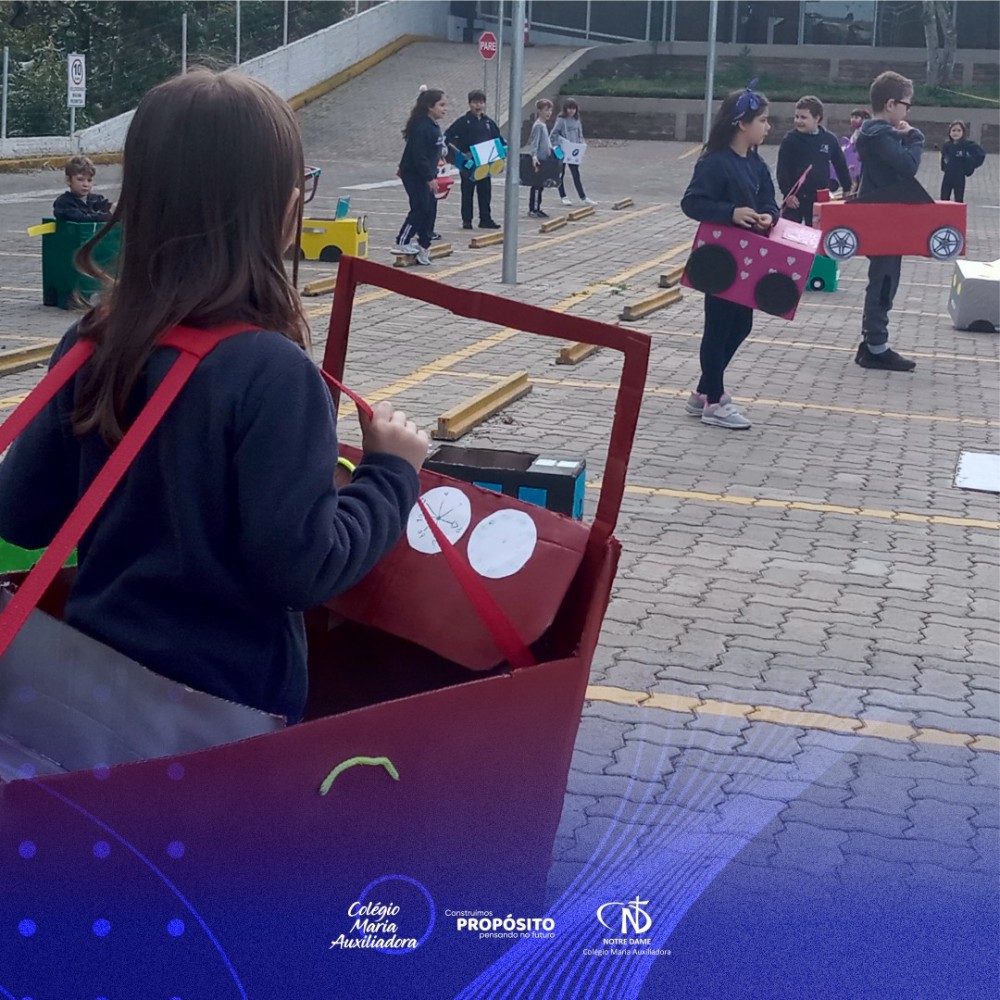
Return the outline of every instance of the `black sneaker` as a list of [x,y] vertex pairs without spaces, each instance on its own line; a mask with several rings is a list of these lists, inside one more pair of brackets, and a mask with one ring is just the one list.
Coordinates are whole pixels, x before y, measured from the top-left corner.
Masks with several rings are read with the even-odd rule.
[[[503,227],[492,219],[488,219],[480,222],[479,225],[479,229],[497,230]],[[467,228],[472,228],[470,224]]]
[[891,371],[909,372],[915,369],[916,363],[901,356],[890,348],[883,352],[876,354],[872,353],[863,341],[859,346],[855,359],[856,364],[864,368]]
[[437,233],[432,233],[431,238],[432,241],[438,241],[442,239],[441,235]]
[[536,209],[535,216],[539,218],[549,218],[548,214],[540,209]]
[[461,227],[465,230],[473,230],[473,225],[471,221],[464,221]]

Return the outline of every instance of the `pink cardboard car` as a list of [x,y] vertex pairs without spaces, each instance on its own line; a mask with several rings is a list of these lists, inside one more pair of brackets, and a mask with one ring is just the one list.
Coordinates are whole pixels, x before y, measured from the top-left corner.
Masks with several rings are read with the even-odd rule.
[[794,317],[816,254],[820,237],[819,230],[780,218],[768,236],[731,225],[702,222],[697,231],[693,248],[681,280],[682,284],[711,295],[788,319]]

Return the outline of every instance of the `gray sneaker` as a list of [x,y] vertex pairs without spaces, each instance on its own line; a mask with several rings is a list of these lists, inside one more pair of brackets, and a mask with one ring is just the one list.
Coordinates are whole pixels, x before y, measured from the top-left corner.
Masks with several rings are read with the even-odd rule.
[[416,254],[415,260],[416,264],[426,266],[431,264],[432,260],[427,249],[420,248]]
[[[684,405],[685,412],[689,415],[699,417],[703,414],[706,403],[706,397],[702,394],[692,391],[688,399]],[[731,403],[731,398],[728,393],[723,393],[720,399],[720,403]]]
[[392,252],[395,254],[411,255],[419,253],[420,248],[417,244],[408,243],[406,244],[398,244],[392,248]]
[[716,404],[706,404],[701,415],[701,422],[707,424],[735,430],[749,429],[752,425],[750,421],[741,414],[731,402],[720,402]]

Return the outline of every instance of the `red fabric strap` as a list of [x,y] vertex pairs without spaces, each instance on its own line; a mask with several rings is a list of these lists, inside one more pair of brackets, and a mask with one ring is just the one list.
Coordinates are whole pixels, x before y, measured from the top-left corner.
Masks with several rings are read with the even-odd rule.
[[[160,338],[159,345],[177,348],[180,354],[109,458],[0,616],[0,657],[4,653],[63,565],[74,547],[89,527],[202,358],[226,337],[255,328],[242,324],[229,324],[205,330],[176,326]],[[13,439],[82,365],[94,350],[91,342],[78,341],[55,366],[8,420],[0,431],[0,444],[6,440],[8,425],[17,417],[18,423],[9,437]]]
[[[502,609],[479,577],[450,541],[427,509],[422,499],[418,498],[418,504],[434,538],[437,542],[447,563],[480,619],[492,636],[501,654],[514,669],[534,665],[537,661]],[[355,403],[359,410],[371,418],[373,409],[362,397],[324,370],[320,369],[323,377],[331,388],[341,391]]]

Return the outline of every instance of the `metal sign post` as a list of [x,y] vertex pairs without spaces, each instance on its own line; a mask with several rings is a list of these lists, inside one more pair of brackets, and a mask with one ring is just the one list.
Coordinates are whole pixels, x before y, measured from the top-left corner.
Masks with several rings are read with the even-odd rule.
[[[524,35],[515,29],[512,34],[508,113],[508,148],[505,175],[504,235],[502,262],[502,283],[516,284],[518,219],[519,199],[519,177],[522,118],[522,97],[524,50]],[[525,23],[525,0],[512,0],[512,25],[519,25]]]
[[67,105],[70,110],[70,134],[71,138],[76,134],[75,117],[76,107],[85,107],[86,93],[86,70],[85,55],[72,52],[67,58]]

